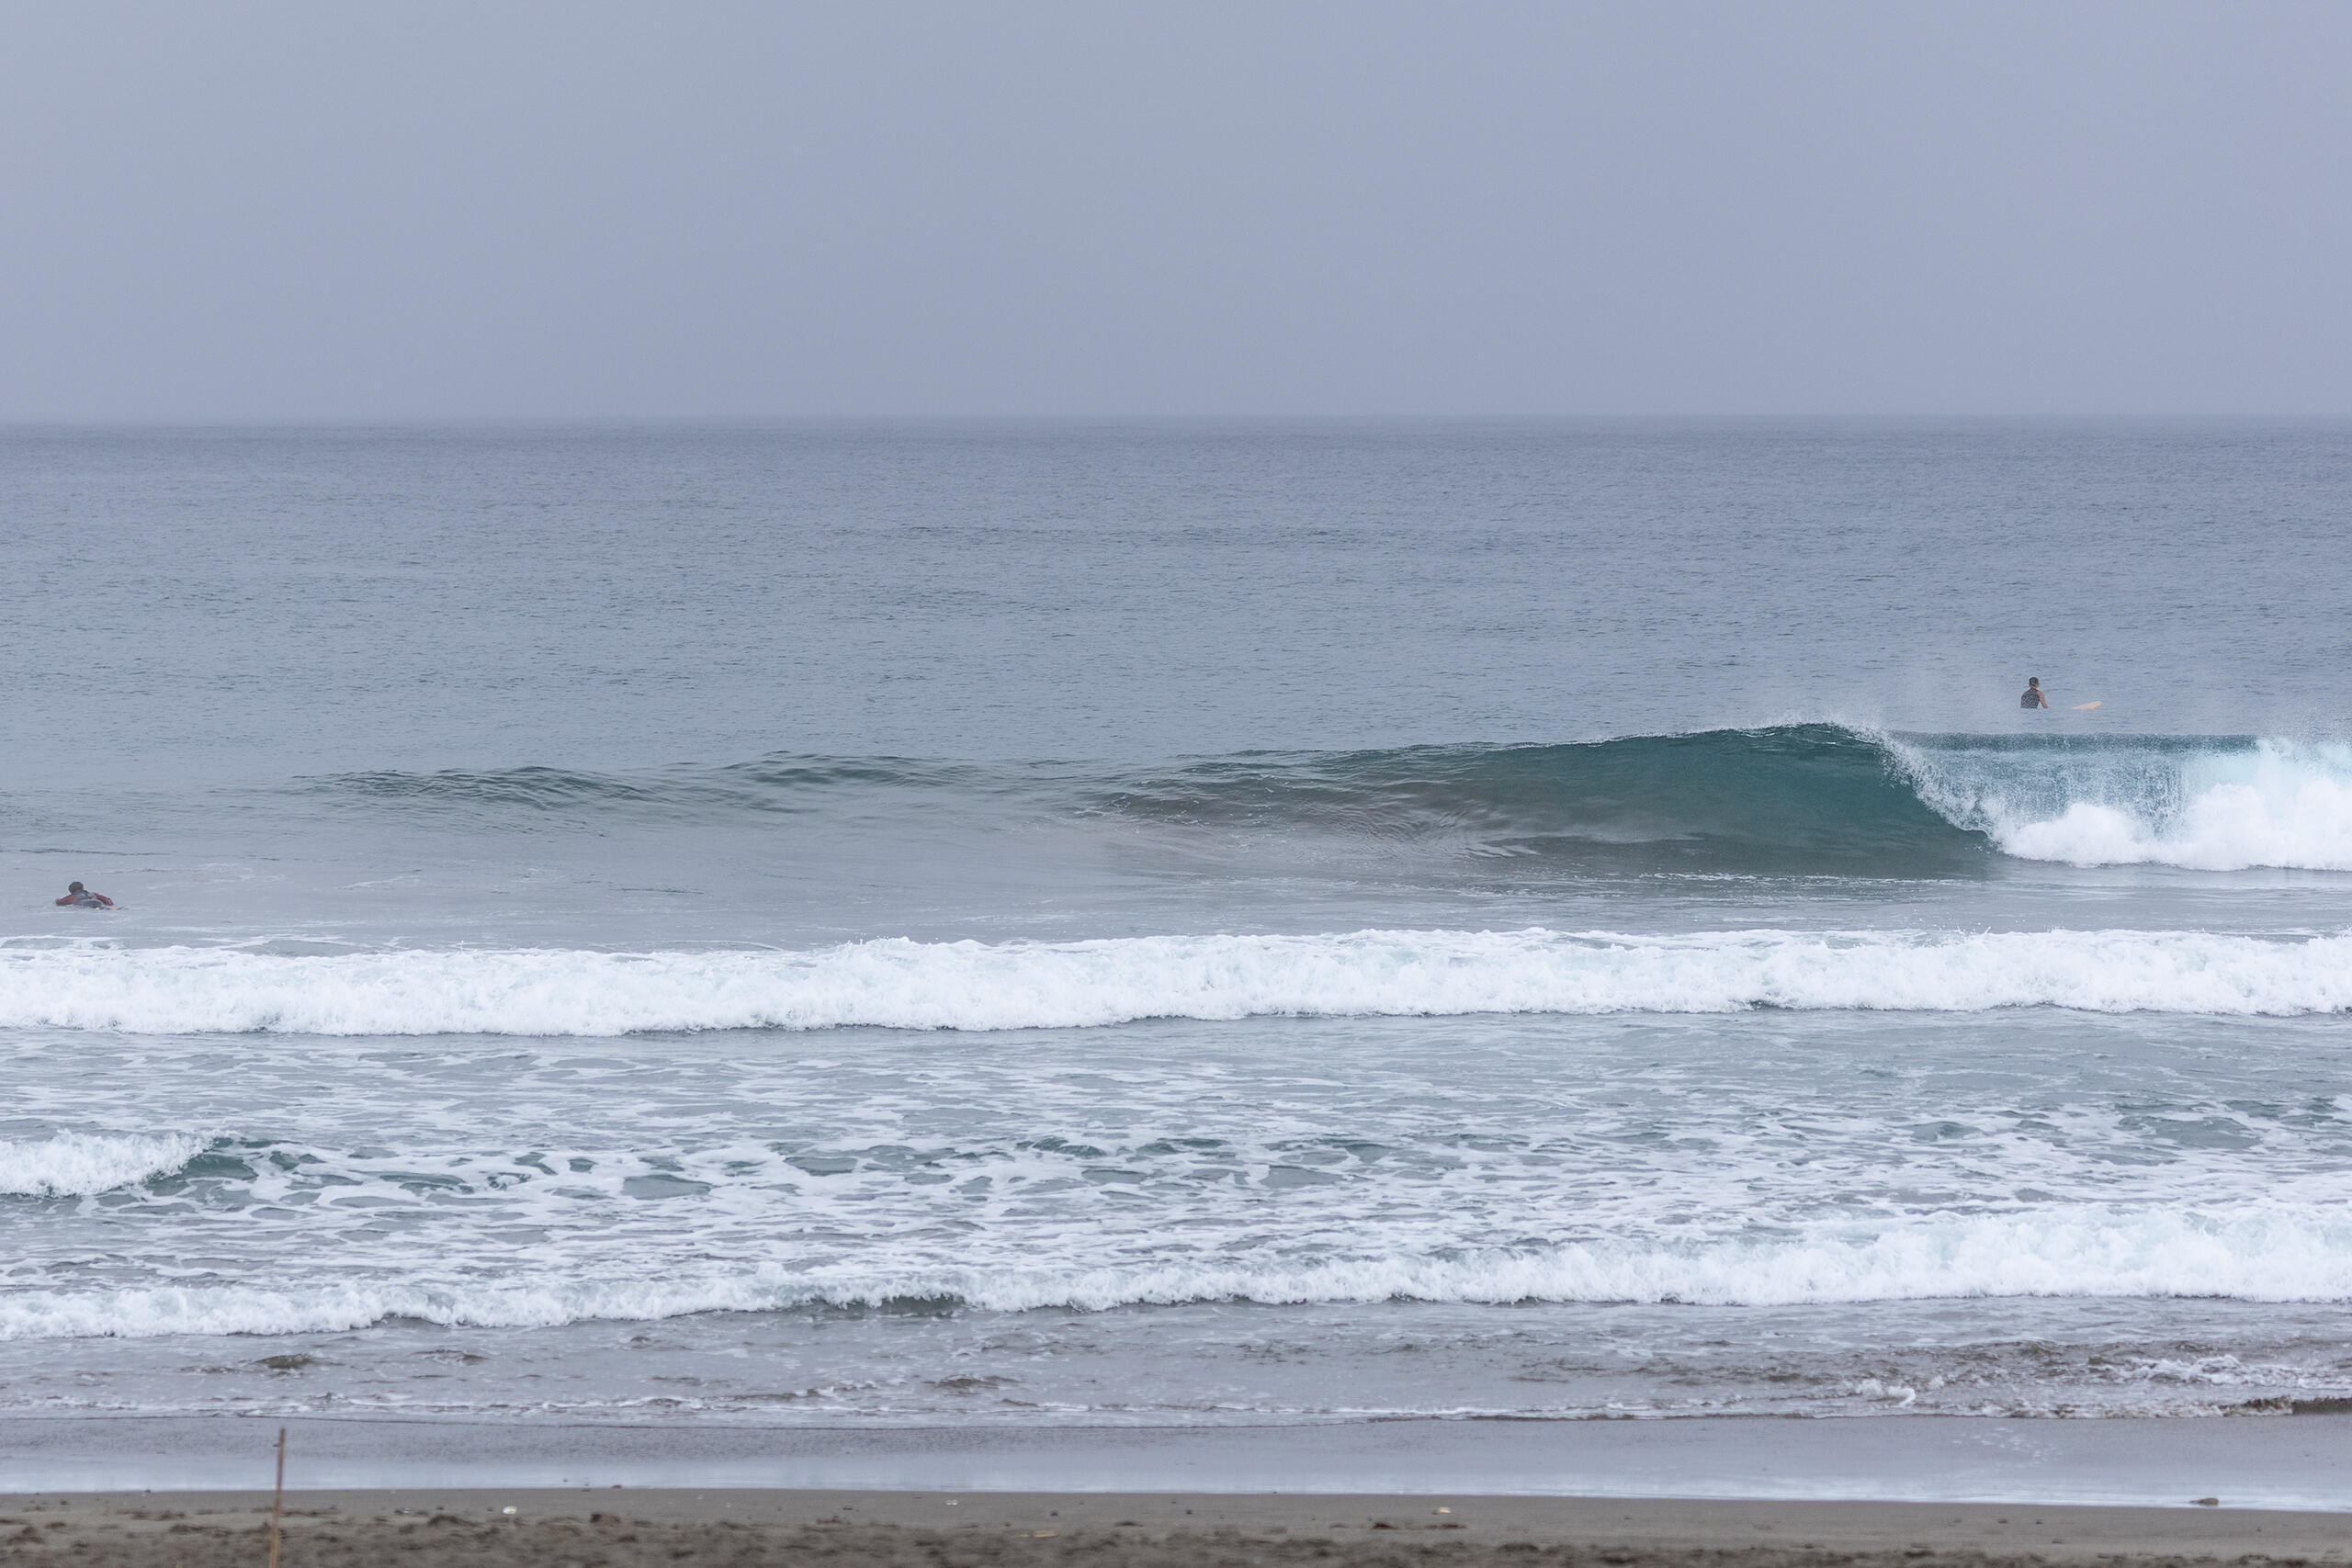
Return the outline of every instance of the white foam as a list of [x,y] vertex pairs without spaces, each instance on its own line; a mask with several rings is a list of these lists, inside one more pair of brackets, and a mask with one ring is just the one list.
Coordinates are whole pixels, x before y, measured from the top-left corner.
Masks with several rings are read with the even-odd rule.
[[[2056,815],[2002,797],[1997,780],[1965,785],[1937,775],[1938,759],[1917,750],[1901,752],[1921,780],[1922,798],[1961,825],[1983,828],[2003,852],[2016,857],[2082,865],[2157,863],[2213,872],[2266,867],[2352,871],[2352,746],[2264,740],[2252,749],[2191,752],[2180,757],[2169,788],[2154,794],[2126,790],[2116,797],[2073,799]],[[2081,782],[2086,795],[2102,795],[2088,778]]]
[[2097,1207],[2031,1214],[1940,1216],[1880,1225],[1825,1224],[1781,1237],[1669,1243],[1625,1240],[1440,1256],[1374,1256],[1301,1261],[1189,1261],[1100,1268],[920,1269],[888,1274],[842,1268],[800,1272],[769,1263],[693,1278],[650,1280],[538,1278],[524,1283],[324,1282],[306,1290],[235,1285],[14,1292],[0,1297],[0,1339],[345,1332],[396,1317],[475,1327],[544,1327],[582,1321],[649,1321],[706,1312],[942,1301],[998,1312],[1239,1301],[1273,1304],[1384,1303],[1679,1303],[1699,1305],[1785,1305],[1990,1297],[2224,1298],[2274,1303],[2352,1301],[2352,1217],[2340,1207],[2274,1205],[2230,1209]]
[[1241,1299],[1271,1303],[1369,1303],[1395,1299],[1487,1304],[1525,1301],[1769,1305],[1976,1297],[2222,1296],[2271,1302],[2352,1300],[2352,1217],[2340,1211],[2252,1211],[2232,1215],[2088,1209],[2023,1216],[1943,1217],[1884,1228],[1822,1227],[1785,1239],[1668,1246],[1634,1241],[1574,1244],[1553,1249],[1453,1258],[1334,1261],[1299,1269],[1181,1266],[972,1281],[960,1294],[973,1304],[1001,1311],[1056,1306],[1100,1310],[1121,1304]]
[[607,1036],[644,1031],[871,1026],[979,1031],[1102,1025],[1150,1018],[1729,1011],[1760,1006],[1802,1010],[1974,1010],[2029,1006],[2232,1015],[2286,1015],[2352,1010],[2352,939],[2119,931],[1987,933],[1743,931],[1671,937],[1526,931],[1368,931],[1344,934],[1164,936],[1060,943],[875,941],[811,952],[402,951],[363,954],[288,955],[215,948],[34,950],[0,953],[0,1027],[48,1026],[143,1033],[280,1032],[331,1035],[466,1033]]
[[0,1194],[21,1196],[62,1196],[93,1194],[136,1183],[178,1168],[203,1149],[203,1139],[184,1135],[89,1134],[68,1133],[42,1140],[0,1141]]

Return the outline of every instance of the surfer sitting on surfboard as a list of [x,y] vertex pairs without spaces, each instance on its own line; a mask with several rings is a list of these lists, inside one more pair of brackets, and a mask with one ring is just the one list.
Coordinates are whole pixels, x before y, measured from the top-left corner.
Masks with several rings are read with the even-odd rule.
[[2030,677],[2027,689],[2020,697],[2020,707],[2027,709],[2047,709],[2050,705],[2046,695],[2041,688],[2038,677]]
[[80,881],[71,883],[66,895],[55,900],[56,906],[89,908],[115,908],[115,902],[106,896],[87,889]]

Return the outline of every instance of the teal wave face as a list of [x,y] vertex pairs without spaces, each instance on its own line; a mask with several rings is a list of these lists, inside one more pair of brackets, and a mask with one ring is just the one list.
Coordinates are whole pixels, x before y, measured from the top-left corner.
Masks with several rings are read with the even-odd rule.
[[933,830],[955,821],[979,832],[1042,819],[1165,830],[1194,843],[1205,835],[1246,852],[1315,841],[1329,854],[1471,860],[1500,872],[1511,861],[1556,872],[1939,876],[1981,872],[1990,853],[1984,832],[1946,820],[1921,800],[1884,743],[1831,725],[1538,746],[1457,746],[1342,752],[1254,753],[1138,768],[1081,763],[957,762],[793,756],[617,775],[545,768],[350,775],[311,782],[344,804],[540,827],[617,817],[686,821],[837,815],[866,823],[900,815]]
[[1991,851],[1984,832],[1951,822],[1924,803],[1884,743],[1833,725],[1811,725],[1544,746],[1419,748],[1383,751],[1239,758],[1196,763],[1124,788],[1104,799],[1104,808],[1131,816],[1207,826],[1317,829],[1394,841],[1449,841],[1472,853],[1535,859],[1602,872],[1935,876],[1981,873]]

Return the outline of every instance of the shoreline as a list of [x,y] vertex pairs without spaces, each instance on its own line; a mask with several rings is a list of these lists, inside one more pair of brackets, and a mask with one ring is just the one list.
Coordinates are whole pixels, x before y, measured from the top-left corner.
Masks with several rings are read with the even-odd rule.
[[508,1490],[912,1495],[916,1494],[1464,1496],[2188,1508],[2209,1496],[2229,1508],[2352,1513],[2352,1415],[2251,1417],[2033,1419],[1928,1416],[1838,1418],[1724,1417],[1572,1422],[1396,1421],[1340,1425],[1204,1427],[758,1427],[670,1420],[626,1426],[548,1420],[237,1416],[20,1416],[0,1420],[0,1495],[243,1493],[268,1484],[277,1428],[288,1430],[288,1489],[296,1494]]

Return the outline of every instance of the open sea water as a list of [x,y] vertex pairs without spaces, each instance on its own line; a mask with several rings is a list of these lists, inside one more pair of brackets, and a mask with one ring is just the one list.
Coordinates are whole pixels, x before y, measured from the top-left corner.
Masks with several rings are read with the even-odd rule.
[[[1395,1417],[2286,1414],[2352,1402],[2352,431],[2341,426],[1103,424],[0,432],[0,1413],[262,1411],[807,1424],[1238,1424]],[[112,913],[53,907],[71,878],[116,898]],[[2029,673],[2058,707],[2019,710]]]

